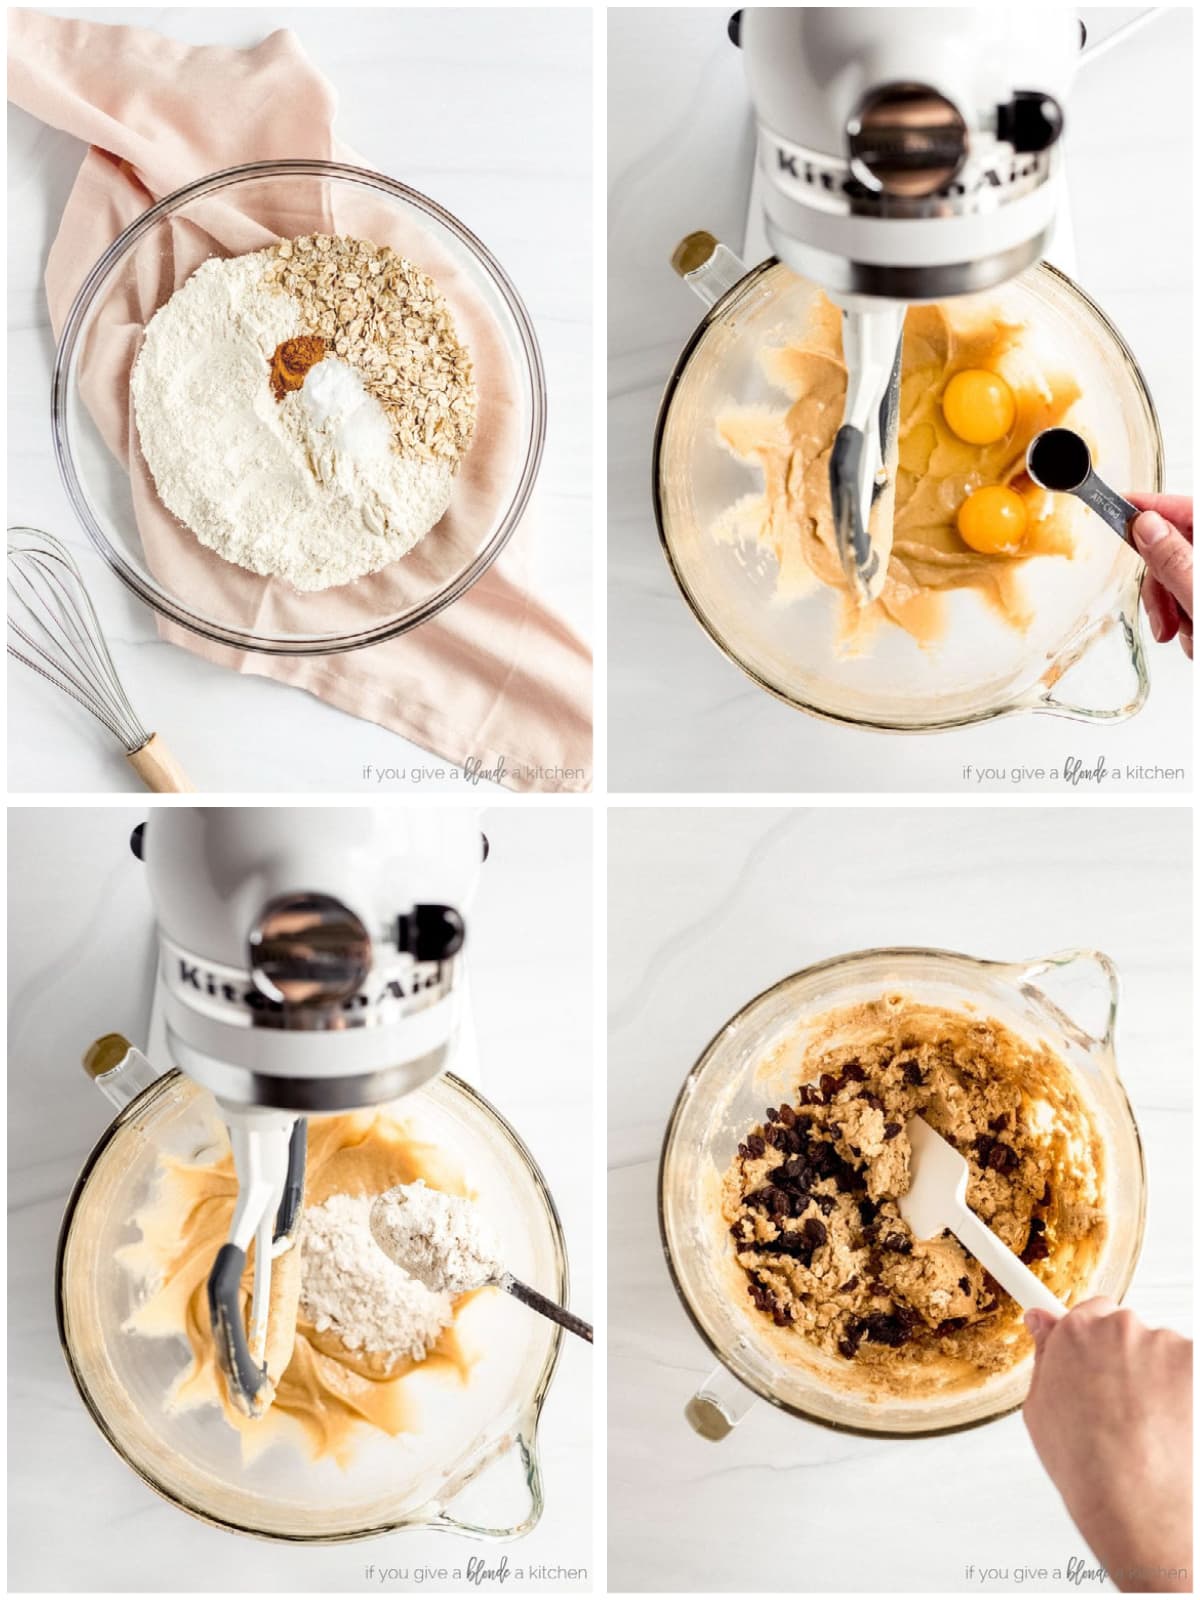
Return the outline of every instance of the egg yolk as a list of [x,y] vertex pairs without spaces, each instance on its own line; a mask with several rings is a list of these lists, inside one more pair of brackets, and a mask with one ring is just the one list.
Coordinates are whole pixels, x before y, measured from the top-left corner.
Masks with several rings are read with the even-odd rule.
[[995,373],[979,369],[968,369],[956,373],[947,384],[942,400],[943,415],[949,428],[964,442],[979,445],[991,444],[1005,437],[1012,428],[1016,412],[1016,403],[1011,389],[1002,377]]
[[1020,548],[1028,527],[1028,512],[1025,502],[1016,491],[1001,485],[989,485],[976,490],[967,497],[959,508],[956,519],[959,535],[969,547],[983,554],[1015,554]]

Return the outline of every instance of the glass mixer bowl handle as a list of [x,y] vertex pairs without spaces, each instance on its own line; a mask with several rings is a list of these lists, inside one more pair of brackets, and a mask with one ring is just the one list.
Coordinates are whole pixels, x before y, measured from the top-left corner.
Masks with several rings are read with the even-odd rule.
[[685,1418],[696,1433],[713,1443],[726,1438],[758,1402],[758,1398],[723,1366],[718,1365],[710,1374],[687,1403],[684,1409]]
[[[1079,721],[1108,723],[1127,719],[1140,710],[1149,693],[1149,673],[1140,628],[1139,600],[1144,569],[1139,561],[1137,571],[1131,575],[1114,610],[1087,626],[1052,663],[1050,669],[1012,709],[1029,708],[1036,714],[1053,715]],[[1061,682],[1085,657],[1104,684],[1104,691],[1084,694],[1082,684],[1074,695]]]
[[[523,1536],[537,1526],[544,1509],[544,1496],[538,1444],[538,1427],[544,1390],[535,1400],[503,1447],[490,1454],[456,1483],[451,1499],[420,1524],[464,1534],[475,1538],[504,1541]],[[453,1498],[479,1475],[489,1468],[512,1460],[519,1464],[523,1485],[529,1499],[528,1507],[519,1514],[520,1519],[509,1525],[483,1523],[456,1516],[453,1511]]]
[[714,306],[747,275],[747,267],[737,255],[708,232],[702,230],[691,233],[683,238],[672,253],[671,266],[677,274],[708,307]]
[[84,1072],[106,1098],[119,1110],[123,1110],[145,1089],[158,1080],[162,1073],[121,1034],[111,1033],[94,1040],[84,1053],[81,1062]]
[[1090,1053],[1111,1058],[1120,1001],[1120,976],[1114,961],[1102,951],[1081,948],[1057,952],[1039,960],[1015,964],[1011,974],[1024,995],[1050,1016],[1074,1042]]

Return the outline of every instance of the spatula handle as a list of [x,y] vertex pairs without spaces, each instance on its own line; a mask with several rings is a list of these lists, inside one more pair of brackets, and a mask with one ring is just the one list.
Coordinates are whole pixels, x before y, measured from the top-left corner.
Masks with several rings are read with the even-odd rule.
[[1011,1296],[1025,1309],[1043,1309],[1058,1318],[1066,1314],[1067,1306],[965,1205],[952,1222],[952,1231]]

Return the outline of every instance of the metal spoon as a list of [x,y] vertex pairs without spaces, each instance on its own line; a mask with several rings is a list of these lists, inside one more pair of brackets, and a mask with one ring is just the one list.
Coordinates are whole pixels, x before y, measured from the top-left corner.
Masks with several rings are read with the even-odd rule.
[[586,1341],[593,1343],[593,1326],[506,1271],[497,1257],[498,1241],[476,1241],[475,1258],[479,1270],[468,1277],[449,1273],[447,1253],[411,1248],[416,1241],[410,1233],[406,1249],[405,1234],[388,1227],[387,1208],[391,1202],[419,1191],[426,1204],[433,1204],[445,1216],[473,1208],[472,1201],[430,1190],[421,1182],[413,1186],[397,1185],[374,1200],[369,1224],[376,1243],[389,1259],[434,1292],[462,1293],[485,1287],[497,1288]]
[[1055,427],[1041,431],[1029,444],[1026,459],[1027,470],[1034,483],[1048,491],[1075,494],[1125,541],[1132,544],[1130,529],[1133,520],[1140,514],[1139,509],[1113,489],[1095,473],[1088,444],[1079,434],[1065,427]]
[[506,1271],[489,1281],[488,1286],[494,1286],[589,1343],[593,1343],[593,1329],[591,1325]]

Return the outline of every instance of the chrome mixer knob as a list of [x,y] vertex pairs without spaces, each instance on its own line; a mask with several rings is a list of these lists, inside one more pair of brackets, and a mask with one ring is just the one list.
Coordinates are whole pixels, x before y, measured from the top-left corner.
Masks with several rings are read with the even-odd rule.
[[372,967],[372,941],[361,919],[333,895],[304,893],[280,896],[267,903],[249,937],[250,975],[256,989],[270,1001],[295,1009],[317,1010],[335,1007],[361,990]]

